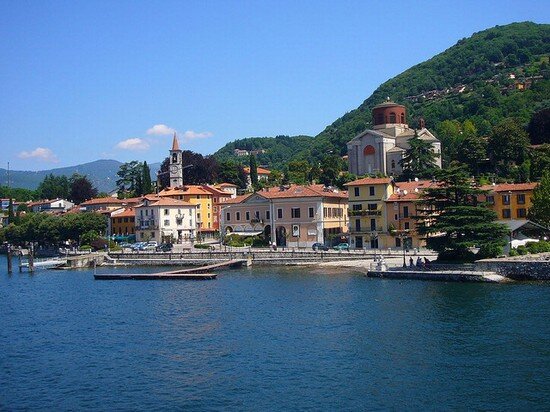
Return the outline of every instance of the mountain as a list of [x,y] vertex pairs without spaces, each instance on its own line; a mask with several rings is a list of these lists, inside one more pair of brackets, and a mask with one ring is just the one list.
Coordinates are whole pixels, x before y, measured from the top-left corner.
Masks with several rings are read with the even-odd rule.
[[[29,189],[36,189],[45,176],[52,174],[56,176],[63,175],[70,176],[76,173],[87,176],[100,192],[108,192],[114,189],[117,178],[116,174],[119,169],[121,162],[114,160],[98,160],[91,162],[74,166],[38,171],[16,171],[10,170],[9,177],[11,187],[17,187]],[[0,168],[0,184],[4,185],[8,184],[7,179],[8,174],[7,169]]]
[[[311,162],[317,161],[330,151],[343,155],[347,154],[346,142],[371,125],[371,109],[388,98],[407,107],[409,124],[414,125],[421,116],[425,119],[427,127],[436,132],[442,141],[445,151],[446,137],[442,125],[445,120],[463,122],[468,119],[474,124],[480,137],[487,135],[492,127],[506,117],[517,117],[525,125],[535,112],[550,105],[550,73],[549,69],[550,41],[550,25],[524,22],[495,27],[476,33],[430,59],[411,68],[382,84],[358,108],[347,113],[332,123],[306,144],[295,144],[290,141],[285,142],[285,149],[280,152],[277,144],[272,147],[271,157],[278,160],[270,164],[267,157],[259,161],[273,167],[297,159],[307,159]],[[250,139],[242,139],[228,144],[215,153],[216,157],[227,157],[234,148],[245,149]],[[252,138],[255,148],[270,144],[275,138]]]

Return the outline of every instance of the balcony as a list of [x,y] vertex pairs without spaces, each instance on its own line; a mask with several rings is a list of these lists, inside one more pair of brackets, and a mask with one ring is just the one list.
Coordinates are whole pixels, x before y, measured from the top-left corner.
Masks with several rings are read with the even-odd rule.
[[157,223],[153,220],[138,220],[135,226],[137,230],[154,230],[158,229],[158,223]]
[[263,224],[263,219],[254,218],[250,220],[250,224]]
[[370,226],[368,227],[362,227],[358,228],[354,226],[350,226],[349,229],[350,234],[371,234],[375,232],[378,233],[385,233],[385,231],[383,227],[376,227],[374,231]]
[[366,210],[352,210],[348,209],[348,215],[351,216],[381,216],[382,214],[382,210],[380,209]]

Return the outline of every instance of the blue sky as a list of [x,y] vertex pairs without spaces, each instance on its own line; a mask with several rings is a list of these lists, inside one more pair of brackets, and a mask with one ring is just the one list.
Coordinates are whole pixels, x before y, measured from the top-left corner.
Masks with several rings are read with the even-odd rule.
[[0,87],[0,167],[6,167],[8,160],[13,170],[38,170],[73,165],[99,159],[162,161],[170,146],[172,130],[177,130],[183,147],[204,154],[211,154],[231,140],[245,137],[306,134],[315,135],[344,113],[355,108],[384,81],[450,47],[460,39],[487,28],[519,21],[550,22],[550,1],[392,1],[56,1],[4,1],[0,3]]

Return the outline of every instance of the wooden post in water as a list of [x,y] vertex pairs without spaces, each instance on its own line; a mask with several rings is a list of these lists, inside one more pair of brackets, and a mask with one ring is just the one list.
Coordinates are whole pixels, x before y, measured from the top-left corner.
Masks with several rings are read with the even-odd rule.
[[28,258],[28,266],[29,270],[31,273],[34,272],[34,244],[31,242],[30,244]]
[[7,260],[8,258],[7,266],[7,270],[8,274],[11,274],[12,272],[12,259],[13,255],[12,248],[11,244],[8,244],[7,247]]
[[18,261],[19,271],[21,274],[22,270],[22,251],[20,247],[17,256],[18,254]]

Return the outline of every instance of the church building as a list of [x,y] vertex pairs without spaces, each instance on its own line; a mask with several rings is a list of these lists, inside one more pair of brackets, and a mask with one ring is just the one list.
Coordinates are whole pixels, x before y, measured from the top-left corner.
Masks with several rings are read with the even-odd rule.
[[[373,127],[364,131],[347,143],[349,164],[349,172],[359,176],[367,174],[380,173],[390,176],[399,176],[402,172],[400,162],[409,146],[408,141],[415,135],[415,128],[410,128],[407,123],[405,106],[393,102],[389,100],[374,107],[372,111]],[[431,143],[434,152],[438,154],[435,160],[437,166],[441,167],[441,143],[425,126],[422,118],[416,131],[419,138]]]

